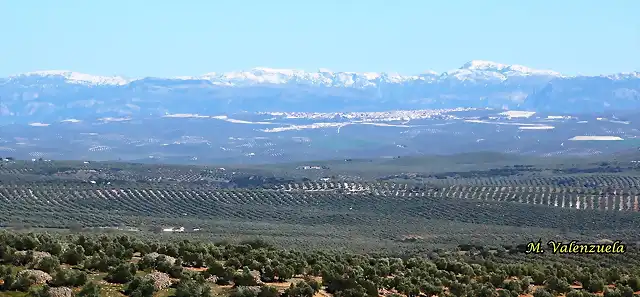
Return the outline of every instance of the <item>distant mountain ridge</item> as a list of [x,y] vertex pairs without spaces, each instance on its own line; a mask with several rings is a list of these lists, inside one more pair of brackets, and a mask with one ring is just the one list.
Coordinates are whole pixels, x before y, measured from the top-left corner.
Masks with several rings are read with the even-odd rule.
[[[466,63],[461,67],[448,72],[440,73],[428,71],[415,75],[401,75],[396,73],[374,72],[335,72],[325,69],[320,69],[316,72],[309,72],[292,69],[278,69],[262,67],[258,67],[243,71],[220,73],[211,72],[198,76],[184,76],[161,78],[153,77],[133,78],[127,78],[120,76],[102,76],[86,74],[67,70],[57,70],[37,71],[10,76],[7,81],[18,81],[33,78],[46,78],[63,80],[67,83],[93,85],[124,85],[138,81],[152,79],[183,80],[199,80],[208,81],[216,85],[239,86],[254,84],[275,84],[298,83],[316,84],[326,86],[353,87],[361,87],[374,86],[375,82],[398,83],[410,81],[423,81],[430,82],[445,79],[450,77],[468,81],[470,74],[485,74],[485,78],[490,78],[504,80],[514,76],[525,76],[532,75],[556,77],[566,77],[557,72],[548,70],[538,70],[519,65],[507,65],[489,61],[474,60]],[[368,81],[368,84],[356,84],[360,81]]]
[[216,114],[243,111],[255,112],[266,111],[316,111],[320,112],[363,111],[379,111],[392,109],[467,108],[498,108],[561,112],[599,112],[609,110],[640,109],[640,72],[634,72],[595,76],[567,76],[551,70],[538,70],[519,65],[507,65],[489,61],[475,60],[466,63],[457,69],[442,73],[430,71],[415,75],[404,75],[389,73],[334,72],[323,69],[314,72],[286,69],[256,68],[244,71],[221,73],[209,73],[199,76],[164,78],[151,77],[134,79],[115,76],[98,76],[69,71],[40,71],[15,75],[0,79],[0,111],[3,121],[44,120],[58,120],[70,117],[138,116],[163,115],[169,113],[207,113]]

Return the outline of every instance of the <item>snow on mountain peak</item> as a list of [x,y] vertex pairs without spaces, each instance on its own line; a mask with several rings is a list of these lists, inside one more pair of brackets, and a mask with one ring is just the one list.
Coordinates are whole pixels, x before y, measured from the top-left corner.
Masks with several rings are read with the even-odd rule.
[[539,70],[520,65],[510,65],[484,60],[473,60],[466,63],[461,67],[445,74],[462,81],[471,80],[476,80],[480,79],[485,80],[504,81],[511,77],[525,76],[529,76],[533,75],[538,76],[563,77],[560,73],[548,70]]
[[483,60],[473,60],[466,63],[458,69],[463,69],[484,71],[488,71],[501,72],[507,74],[521,74],[538,75],[561,76],[558,72],[547,70],[539,70],[520,65],[511,65],[503,64],[495,62]]
[[277,68],[261,67],[256,67],[250,70],[254,71],[252,72],[257,72],[272,73],[285,74],[292,75],[297,72],[303,72],[299,70],[289,69],[281,69]]
[[419,75],[428,76],[439,76],[440,74],[440,73],[430,70],[428,70],[423,72]]
[[359,87],[374,86],[378,80],[385,79],[391,82],[396,82],[403,79],[405,76],[394,75],[388,76],[382,73],[378,73],[370,72],[366,73],[344,72],[335,72],[325,69],[320,69],[316,72],[307,72],[302,70],[288,69],[279,69],[263,67],[256,67],[248,70],[220,73],[209,73],[193,79],[203,79],[211,81],[214,84],[232,86],[243,86],[262,84],[287,84],[291,83],[330,86],[353,87]]
[[460,69],[479,70],[501,70],[508,67],[510,66],[490,61],[482,60],[473,60],[464,64]]
[[30,72],[22,74],[12,76],[9,78],[30,77],[45,77],[60,78],[64,79],[68,83],[78,84],[101,85],[125,85],[132,81],[128,79],[118,76],[98,76],[87,74],[66,70],[49,70],[45,71],[40,71]]
[[604,76],[613,80],[617,80],[632,79],[640,78],[640,72],[636,71],[634,72],[624,72],[610,75]]
[[223,73],[215,77],[209,77],[213,81],[232,85],[243,84],[284,84],[290,82],[295,77],[304,75],[304,72],[299,70],[285,69],[278,69],[263,67],[257,67],[246,71],[238,71]]

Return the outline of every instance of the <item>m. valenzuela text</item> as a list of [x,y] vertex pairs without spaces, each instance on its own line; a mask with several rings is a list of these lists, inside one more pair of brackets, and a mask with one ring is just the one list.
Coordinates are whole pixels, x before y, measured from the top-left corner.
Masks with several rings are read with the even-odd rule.
[[[558,242],[551,240],[546,245],[550,247],[553,254],[623,254],[626,250],[626,245],[619,241],[615,241],[611,243],[580,243],[574,240],[568,243]],[[524,253],[545,253],[541,246],[541,241],[537,242],[531,242],[527,244],[527,249]]]

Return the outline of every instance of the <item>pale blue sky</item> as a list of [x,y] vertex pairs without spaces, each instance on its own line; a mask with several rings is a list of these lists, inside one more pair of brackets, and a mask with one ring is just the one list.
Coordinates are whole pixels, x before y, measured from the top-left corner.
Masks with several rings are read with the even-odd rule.
[[640,70],[640,0],[541,0],[531,1],[509,0],[387,0],[187,0],[181,1],[163,0],[0,0],[0,76],[36,70],[68,70],[107,75],[117,74],[131,77],[192,75],[248,69],[254,67],[291,68],[314,71],[321,67],[337,71],[381,71],[414,74],[429,70],[441,72],[456,68],[469,60],[486,60],[555,70],[568,74],[595,74]]

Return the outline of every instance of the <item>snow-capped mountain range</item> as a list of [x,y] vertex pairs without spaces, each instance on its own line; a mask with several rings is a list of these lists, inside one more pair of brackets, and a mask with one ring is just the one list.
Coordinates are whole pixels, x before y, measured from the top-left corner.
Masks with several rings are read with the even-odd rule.
[[170,113],[214,113],[244,111],[374,111],[394,109],[455,108],[481,108],[485,107],[562,112],[590,112],[620,109],[626,110],[640,108],[640,72],[634,72],[595,76],[568,76],[549,70],[538,70],[519,65],[508,65],[487,61],[473,60],[454,70],[442,73],[430,71],[414,75],[383,73],[334,72],[324,69],[313,72],[285,69],[255,68],[245,71],[221,73],[208,73],[200,76],[163,78],[150,77],[134,79],[116,76],[98,76],[69,71],[38,71],[0,78],[0,111],[4,121],[10,120],[50,118],[138,115],[160,115]]
[[[334,72],[327,69],[320,69],[316,72],[308,72],[292,69],[278,69],[259,67],[244,71],[221,73],[208,73],[198,76],[188,76],[165,78],[171,80],[199,80],[208,81],[216,85],[237,86],[263,84],[278,84],[299,83],[337,87],[361,87],[376,86],[379,82],[390,83],[403,83],[413,81],[433,82],[439,80],[454,78],[462,81],[473,80],[496,80],[503,81],[513,77],[532,76],[565,77],[558,72],[545,70],[538,70],[519,65],[507,65],[489,61],[474,60],[466,63],[460,68],[444,73],[429,71],[416,75],[402,75],[395,73],[385,73],[367,72],[363,73],[349,72]],[[101,85],[109,85],[120,86],[145,79],[141,78],[132,79],[119,76],[99,76],[64,70],[60,71],[50,70],[31,72],[10,76],[7,81],[19,81],[24,79],[44,77],[54,79],[61,79],[70,84]]]

